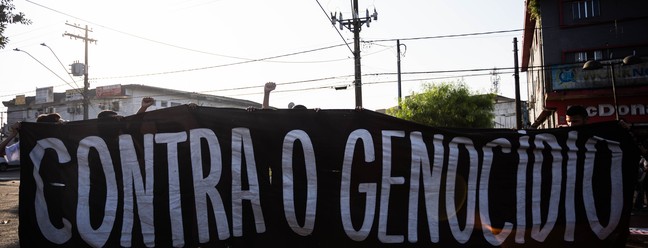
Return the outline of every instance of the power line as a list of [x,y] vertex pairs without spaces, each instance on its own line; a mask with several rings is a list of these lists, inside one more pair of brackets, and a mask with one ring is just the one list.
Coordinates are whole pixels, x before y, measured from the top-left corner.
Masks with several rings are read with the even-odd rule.
[[418,37],[402,38],[384,39],[370,40],[367,42],[393,42],[397,40],[405,41],[410,40],[434,39],[448,38],[465,37],[469,36],[486,35],[504,33],[517,32],[524,31],[524,29],[515,29],[511,30],[501,30],[497,31],[479,32],[474,33],[454,34],[447,35],[429,36]]
[[73,18],[98,26],[105,28],[112,31],[116,32],[133,37],[151,42],[184,50],[200,53],[230,58],[244,60],[248,60],[245,58],[225,55],[206,52],[194,49],[179,46],[163,42],[158,41],[140,36],[122,31],[103,25],[71,15],[63,12],[29,0],[25,0],[28,2],[38,6],[60,14],[66,16]]
[[[401,72],[401,74],[406,74],[404,75],[413,74],[432,74],[447,73],[468,72],[486,71],[490,71],[494,69],[492,68],[476,68],[472,69],[466,69],[448,70],[426,71]],[[384,75],[393,75],[398,74],[394,72],[390,72],[388,73],[382,73],[364,74],[367,75],[371,75],[375,76]],[[499,70],[511,70],[515,68],[510,67],[505,67],[503,68],[496,68]]]
[[[216,56],[247,61],[254,62],[261,61],[265,62],[280,63],[311,63],[332,62],[330,61],[318,61],[302,62],[280,61],[262,60],[233,56],[214,53],[180,46],[160,41],[155,40],[130,33],[113,28],[94,22],[77,17],[66,13],[29,0],[25,0],[28,2],[38,6],[57,13],[62,15],[80,20],[112,31],[143,40],[179,49],[193,52],[198,53]],[[336,60],[331,61],[339,61],[340,59]]]
[[[184,50],[205,54],[218,56],[235,59],[256,61],[257,59],[246,58],[242,57],[219,54],[198,50],[151,39],[119,30],[81,18],[63,12],[29,0],[25,0],[28,2],[38,6],[60,14],[99,26],[107,29],[113,31],[147,41]],[[427,36],[403,38],[380,39],[364,41],[362,42],[392,42],[398,40],[404,41],[411,40],[431,39],[450,38],[473,36],[515,32],[525,31],[523,29],[512,29],[508,30],[501,30],[482,32],[456,34],[432,36]],[[318,0],[315,0],[326,16],[329,21],[332,21]],[[340,32],[336,30],[342,38],[348,48],[353,52],[346,41],[342,36]],[[276,61],[264,61],[269,62],[288,63],[292,63],[294,62]],[[544,27],[548,29],[553,27]]]
[[[163,72],[142,74],[137,75],[96,78],[92,80],[127,78],[149,76],[160,75],[193,71],[215,68],[248,63],[265,61],[266,62],[277,62],[275,61],[270,61],[270,59],[305,53],[319,50],[317,49],[276,56],[258,59],[249,59],[245,58],[211,53],[189,48],[179,46],[143,37],[125,32],[79,18],[46,6],[34,2],[30,0],[26,0],[28,2],[63,15],[85,21],[104,28],[140,39],[180,49],[201,53],[232,58],[245,60],[247,59],[248,61],[212,66]],[[474,33],[456,34],[433,36],[428,36],[404,38],[397,38],[401,40],[411,40],[434,39],[460,37],[495,34],[521,31],[524,29],[517,29],[513,30],[506,30],[483,32]],[[396,39],[377,39],[379,40],[362,41],[365,42],[384,42],[398,40]],[[344,44],[327,47],[330,48],[343,45],[349,46],[345,40]],[[318,4],[325,14],[326,14],[321,4],[317,1]],[[418,73],[416,72],[408,72],[411,73]]]
[[[346,40],[338,29],[333,26],[333,27],[345,43],[351,53],[353,54],[353,50],[349,45]],[[325,16],[326,16],[329,21],[329,22],[334,23],[334,22],[328,15],[320,3],[319,0],[316,0],[317,3],[322,10]]]
[[[299,92],[326,89],[333,89],[337,87],[351,86],[351,84],[346,84],[342,85],[317,86],[295,89],[274,90],[277,93]],[[464,77],[470,77],[491,75],[490,71],[489,73],[483,73],[459,75],[436,77],[418,78],[401,80],[406,82],[417,81],[422,81]],[[276,83],[279,85],[284,85],[297,84],[343,78],[353,77],[355,75],[346,75],[342,76],[336,76],[323,78],[302,80],[282,83]],[[190,92],[193,93],[204,94],[209,92],[242,90],[245,89],[260,88],[264,86],[249,86],[247,87],[242,87],[219,90],[213,90],[194,92]],[[396,80],[386,80],[382,81],[371,81],[363,83],[365,85],[372,85],[392,83],[396,82]],[[251,93],[232,94],[224,97],[230,97],[262,94],[262,92],[255,92]],[[173,96],[187,94],[183,92],[177,92],[179,93],[151,95],[152,97]],[[445,73],[450,71],[429,71],[425,72],[417,72],[415,73],[424,74]],[[365,76],[389,75],[394,73],[373,73],[362,75]],[[26,110],[17,110],[9,112],[17,112],[24,111]],[[475,69],[475,71],[482,71],[486,69]],[[121,99],[132,99],[132,97],[127,97]],[[501,70],[507,68],[498,68]],[[4,95],[8,97],[13,95]],[[184,99],[183,97],[176,100]],[[461,71],[460,69],[455,71]]]
[[[24,95],[34,92],[30,90],[30,91],[19,92],[11,94],[5,95],[0,95],[0,97],[10,97],[18,95]],[[73,87],[66,82],[66,84],[63,84],[52,86],[56,88],[56,87],[67,86],[65,85],[72,87],[74,90],[74,87]]]
[[[279,55],[256,59],[245,61],[231,63],[218,65],[178,70],[161,72],[140,74],[108,77],[102,77],[92,78],[92,80],[113,79],[129,78],[161,75],[179,73],[195,71],[211,69],[217,68],[237,65],[255,62],[265,61],[271,59],[291,56],[303,54],[318,51],[329,49],[345,45],[346,44],[340,44],[308,50]],[[383,42],[388,40],[373,40],[369,41],[362,41],[368,43]],[[461,34],[457,35],[452,35],[455,36],[465,35],[467,36],[475,34]],[[333,61],[345,60],[349,58],[347,58],[343,59],[335,60]],[[422,39],[426,37],[413,38],[416,39]],[[507,32],[505,31],[494,31],[497,32]]]
[[177,73],[194,71],[210,69],[243,64],[262,61],[276,58],[292,56],[302,54],[333,48],[338,47],[343,45],[339,44],[335,45],[319,48],[309,50],[290,53],[286,54],[267,57],[263,58],[244,61],[225,64],[204,67],[179,70],[170,71],[153,73],[123,76],[107,77],[97,78],[93,78],[94,80],[103,79],[110,79],[129,78],[136,77],[151,76],[169,74]]
[[63,64],[59,58],[53,50],[53,49],[44,43],[42,43],[39,45],[46,47],[50,50],[57,60],[62,67],[66,72],[70,78],[72,82],[77,87],[75,88],[80,88],[74,79],[70,74],[71,73],[67,73],[67,69]]
[[[270,61],[272,59],[302,54],[317,51],[344,45],[351,49],[345,39],[343,38],[345,43],[331,46],[286,54],[257,59],[245,58],[212,53],[184,47],[179,46],[151,39],[132,34],[112,28],[87,20],[74,16],[29,0],[25,0],[28,2],[38,6],[63,15],[90,23],[107,29],[143,40],[176,48],[189,51],[206,54],[243,60],[245,61],[219,65],[171,71],[122,76],[94,78],[92,80],[130,78],[137,77],[161,75],[186,72],[210,69],[249,63],[254,62],[266,62],[289,63],[314,63],[340,61],[348,59],[349,58],[322,61],[300,62]],[[385,42],[392,42],[398,40],[404,41],[409,40],[437,39],[463,37],[494,34],[516,32],[522,31],[525,29],[514,29],[510,30],[502,30],[483,32],[456,34],[432,36],[411,37],[407,38],[379,39],[375,40],[361,41],[366,43]],[[325,14],[326,12],[318,0],[316,0],[318,4]],[[328,21],[332,20],[326,14]],[[342,36],[340,32],[336,30],[340,36]]]
[[[438,74],[447,73],[468,72],[489,71],[494,69],[492,68],[476,68],[474,69],[448,70],[402,72],[402,74],[410,75],[423,74]],[[355,75],[340,75],[338,76],[333,76],[320,78],[283,82],[284,83],[278,82],[277,85],[291,85],[339,79],[349,78]],[[481,76],[490,75],[490,73],[484,73],[482,74],[472,74],[437,77],[430,78],[410,79],[402,80],[405,81],[413,81],[430,80],[463,77]],[[244,87],[240,87],[221,89],[208,90],[197,92],[200,93],[207,93],[231,91],[250,89],[262,87],[263,86],[246,86]],[[387,72],[383,73],[371,73],[363,74],[363,76],[387,76],[394,75],[397,73],[391,72]],[[508,70],[514,69],[512,68],[497,68],[499,73],[507,73]],[[363,84],[378,84],[392,82],[396,81],[384,81],[382,82],[369,82]],[[10,95],[1,95],[0,97],[7,97],[15,95],[14,93]],[[544,66],[534,66],[528,68],[541,68]],[[23,92],[24,95],[31,92]],[[65,86],[63,85],[58,85],[56,87]],[[249,93],[252,94],[261,94],[259,93]],[[282,92],[280,89],[276,92]]]
[[[411,72],[407,72],[401,73],[406,75],[427,74],[440,74],[447,73],[468,72],[472,72],[489,71],[494,69],[492,68],[477,68],[475,69],[453,70],[423,71]],[[349,78],[355,75],[342,75],[340,76],[336,76],[313,79],[301,80],[297,81],[285,82],[277,82],[276,85],[289,85],[306,83],[330,80],[336,79]],[[486,75],[490,75],[490,71],[489,73],[473,74],[459,75],[440,77],[428,78],[416,79],[402,80],[405,81],[414,81],[427,80],[442,79],[462,77],[482,76]],[[232,91],[249,89],[263,87],[261,86],[248,86],[244,87],[239,87],[215,90],[200,91],[203,93],[212,92]],[[384,73],[373,73],[363,74],[363,76],[388,76],[397,74],[398,73],[386,72]],[[496,68],[502,73],[507,73],[505,72],[514,68]],[[376,84],[375,82],[373,83],[362,83],[365,84]],[[387,82],[397,82],[395,81],[384,81]]]
[[[423,78],[407,79],[401,80],[407,82],[418,81],[437,80],[441,79],[458,78],[484,76],[490,75],[490,73],[479,73],[475,74],[458,75],[439,77],[431,77]],[[327,89],[339,87],[350,87],[352,84],[344,84],[340,85],[318,86],[305,88],[293,89],[276,90],[272,92],[281,93],[300,91],[311,90]],[[363,83],[363,85],[374,85],[381,84],[394,83],[398,80],[385,80],[383,81],[371,81]],[[245,93],[229,95],[230,96],[241,96],[262,94],[262,92],[255,92],[253,93]],[[258,88],[263,86],[255,86],[253,87],[244,87],[247,88]],[[349,75],[347,76],[338,76],[341,77],[353,77],[353,75]],[[226,91],[236,90],[238,89],[226,89]],[[279,85],[283,85],[287,83],[277,83]],[[374,74],[362,75],[365,76],[371,76]],[[315,80],[309,80],[312,81],[317,81]]]
[[12,49],[15,51],[25,52],[23,53],[25,53],[35,60],[40,64],[51,72],[64,82],[69,86],[73,88],[75,87],[73,86],[61,77],[51,69],[44,64],[36,58],[29,53],[23,50],[16,48]]

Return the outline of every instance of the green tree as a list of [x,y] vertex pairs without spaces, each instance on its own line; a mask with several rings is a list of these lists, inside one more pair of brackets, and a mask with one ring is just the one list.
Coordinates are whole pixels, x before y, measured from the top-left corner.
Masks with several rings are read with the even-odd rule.
[[31,24],[31,20],[25,18],[25,14],[21,12],[14,14],[15,8],[11,0],[0,0],[0,49],[4,49],[5,46],[9,41],[8,37],[4,36],[4,32],[8,24],[18,23],[27,25]]
[[401,109],[395,108],[390,109],[386,112],[393,116],[422,124],[439,127],[483,128],[492,128],[494,117],[493,113],[495,96],[494,94],[484,94],[480,95],[472,94],[465,84],[461,82],[454,83],[444,83],[436,85],[430,84],[425,84],[423,93],[415,93],[403,100],[400,105]]

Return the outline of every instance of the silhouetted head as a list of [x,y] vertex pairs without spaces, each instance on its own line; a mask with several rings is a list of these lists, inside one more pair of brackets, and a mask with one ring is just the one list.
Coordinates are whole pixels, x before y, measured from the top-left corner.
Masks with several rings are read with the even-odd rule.
[[112,110],[102,110],[97,116],[98,119],[111,118],[119,115],[118,114],[118,113]]
[[36,122],[41,123],[55,123],[62,122],[61,116],[57,113],[51,113],[49,114],[42,114],[38,116]]
[[569,107],[566,113],[566,120],[569,126],[576,126],[583,125],[587,123],[588,113],[586,109],[582,106],[578,105],[574,105]]

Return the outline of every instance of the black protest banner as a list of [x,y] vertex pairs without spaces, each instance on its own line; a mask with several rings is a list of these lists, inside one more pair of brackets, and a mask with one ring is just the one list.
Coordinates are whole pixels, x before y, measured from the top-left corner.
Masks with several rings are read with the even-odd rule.
[[380,247],[535,246],[542,245],[607,246],[622,243],[627,234],[638,153],[627,132],[615,123],[601,123],[581,127],[545,130],[443,129],[420,125],[370,111],[344,110],[246,110],[179,106],[126,117],[121,120],[89,120],[60,124],[24,123],[21,130],[20,241],[24,247],[60,246],[189,247],[207,246],[224,247]]

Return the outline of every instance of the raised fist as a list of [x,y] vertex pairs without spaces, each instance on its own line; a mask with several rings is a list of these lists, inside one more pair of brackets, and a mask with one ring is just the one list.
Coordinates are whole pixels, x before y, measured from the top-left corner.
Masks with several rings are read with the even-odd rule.
[[155,100],[151,97],[144,97],[142,100],[141,104],[143,108],[144,107],[147,108],[151,106],[155,103]]
[[272,82],[267,82],[264,87],[264,92],[269,92],[275,89],[276,89],[276,83]]

